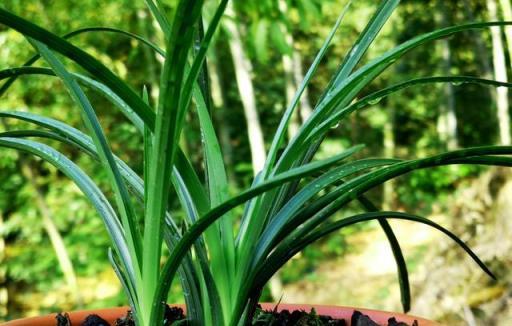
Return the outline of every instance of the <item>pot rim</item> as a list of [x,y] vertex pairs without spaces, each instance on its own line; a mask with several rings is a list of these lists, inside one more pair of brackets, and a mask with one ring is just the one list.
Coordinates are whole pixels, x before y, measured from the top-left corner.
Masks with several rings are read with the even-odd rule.
[[[344,306],[308,304],[266,303],[261,303],[262,309],[269,310],[277,309],[277,311],[287,310],[291,311],[296,310],[304,310],[309,312],[313,307],[318,315],[326,315],[338,319],[344,319],[349,322],[353,312],[356,310],[371,317],[376,322],[383,325],[387,325],[388,318],[394,317],[399,321],[411,324],[417,319],[419,326],[442,326],[439,323],[420,317],[401,313]],[[90,314],[95,314],[99,315],[107,321],[112,324],[119,318],[125,315],[129,307],[126,306],[122,307],[108,308],[73,311],[68,313],[72,323],[78,325]],[[57,312],[49,315],[12,320],[1,324],[3,326],[55,326]],[[175,305],[171,305],[184,309],[185,307],[182,303]]]

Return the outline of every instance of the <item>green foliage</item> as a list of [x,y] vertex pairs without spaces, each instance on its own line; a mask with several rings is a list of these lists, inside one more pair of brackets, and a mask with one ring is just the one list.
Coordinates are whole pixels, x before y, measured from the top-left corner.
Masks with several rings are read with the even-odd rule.
[[[244,178],[232,187],[228,175],[233,169],[224,159],[209,88],[201,78],[208,75],[206,57],[228,1],[215,2],[215,13],[202,31],[203,0],[177,0],[171,9],[157,0],[147,0],[147,10],[129,2],[107,5],[106,11],[113,12],[111,25],[140,22],[134,17],[152,14],[161,34],[153,40],[114,29],[87,30],[75,44],[74,38],[61,38],[65,31],[42,28],[51,20],[59,21],[67,10],[74,13],[64,20],[75,31],[81,18],[94,25],[94,14],[104,2],[89,1],[84,8],[85,18],[65,4],[54,4],[61,15],[41,18],[37,6],[29,7],[24,19],[12,13],[22,10],[15,1],[0,9],[0,22],[23,36],[13,33],[14,53],[3,54],[8,60],[8,67],[19,66],[27,51],[21,46],[29,43],[41,58],[42,66],[1,70],[0,76],[12,79],[3,86],[9,105],[0,114],[9,126],[0,136],[0,146],[29,153],[52,165],[39,167],[48,205],[54,208],[55,220],[68,243],[79,243],[83,246],[111,247],[108,255],[134,313],[138,325],[156,325],[162,322],[163,306],[175,279],[179,279],[192,325],[244,325],[269,279],[298,252],[320,239],[323,251],[305,251],[312,262],[347,250],[342,238],[325,237],[362,222],[377,221],[386,235],[396,262],[404,311],[410,308],[410,293],[407,267],[398,240],[386,219],[402,219],[425,224],[449,236],[492,278],[492,272],[456,235],[428,219],[408,213],[380,210],[370,192],[397,177],[411,173],[398,192],[408,205],[418,205],[409,188],[422,188],[421,197],[430,203],[452,190],[452,183],[476,172],[471,169],[453,169],[447,165],[471,164],[511,166],[511,146],[481,146],[440,153],[425,149],[441,147],[429,122],[438,116],[427,108],[440,101],[424,89],[448,83],[467,83],[497,87],[511,87],[508,83],[467,76],[418,77],[416,73],[432,62],[440,58],[418,50],[448,36],[510,24],[505,22],[459,24],[432,32],[428,17],[415,17],[418,28],[411,30],[407,21],[400,21],[399,45],[395,47],[387,29],[400,1],[390,0],[372,6],[349,3],[337,11],[338,17],[323,43],[310,45],[305,35],[301,43],[319,50],[289,106],[281,111],[280,80],[272,68],[258,73],[265,78],[260,81],[265,112],[274,123],[266,127],[272,137],[265,165],[254,180],[246,181],[247,149],[234,157],[235,171]],[[292,52],[282,28],[291,29],[292,21],[301,21],[301,33],[307,34],[312,17],[320,17],[324,3],[310,0],[286,1],[291,15],[275,15],[276,2],[266,0],[259,6],[239,1],[236,8],[251,27],[253,57],[261,62]],[[1,204],[16,213],[9,214],[6,233],[19,243],[45,243],[35,207],[24,205],[33,192],[16,176],[18,155],[8,151],[1,163],[5,190],[20,189]],[[382,129],[388,121],[390,106],[395,113],[397,146],[406,148],[416,144],[421,158],[385,159],[367,158],[367,153],[383,153],[380,131],[357,136],[363,129]],[[307,86],[315,93],[316,108],[294,137],[287,142],[287,129]],[[29,258],[27,253],[12,252],[20,258],[9,273],[18,279],[42,281],[46,272],[58,270],[53,259],[41,260],[31,271],[20,268]],[[106,258],[106,252],[70,245],[70,251],[82,273],[95,274],[101,269],[87,262]],[[102,235],[86,244],[89,232],[99,233],[83,199],[63,176],[70,178],[92,205],[106,227],[110,242]],[[329,53],[337,28],[349,18],[353,39],[343,38],[344,60],[335,60],[339,47]],[[486,144],[484,135],[462,131],[463,143]],[[112,37],[116,42],[105,42],[103,37],[90,37],[90,42],[81,43],[86,33]],[[9,83],[23,74],[43,76],[19,81],[8,90]],[[141,35],[151,35],[152,21],[137,28]],[[356,114],[362,121],[345,128],[349,117]],[[240,100],[230,87],[228,106]],[[397,77],[388,71],[393,67],[406,72]],[[387,36],[382,43],[375,42],[380,31]],[[359,202],[363,213],[349,205]],[[233,122],[236,133],[245,128]],[[369,142],[367,149],[353,143]],[[402,10],[409,11],[412,4],[404,4]],[[138,60],[146,62],[147,66],[136,65]],[[79,232],[80,221],[87,221]],[[154,57],[163,58],[161,66]]]

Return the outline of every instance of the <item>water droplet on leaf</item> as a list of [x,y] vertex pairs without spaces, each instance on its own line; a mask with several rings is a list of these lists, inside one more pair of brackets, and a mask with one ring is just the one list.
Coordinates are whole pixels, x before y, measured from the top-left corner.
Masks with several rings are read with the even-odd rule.
[[337,122],[337,123],[331,126],[330,128],[332,129],[336,129],[338,126],[339,128],[340,122]]
[[377,97],[379,98],[372,99],[368,101],[369,106],[370,105],[374,105],[378,103],[382,100],[382,97]]

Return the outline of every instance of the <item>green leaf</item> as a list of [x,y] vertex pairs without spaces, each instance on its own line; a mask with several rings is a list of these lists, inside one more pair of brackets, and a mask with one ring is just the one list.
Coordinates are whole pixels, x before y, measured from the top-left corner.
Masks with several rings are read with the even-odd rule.
[[368,63],[354,72],[346,78],[342,79],[339,83],[334,83],[327,91],[328,93],[319,103],[311,116],[303,125],[296,136],[287,147],[281,156],[274,170],[279,171],[285,170],[296,163],[300,161],[307,149],[313,146],[310,141],[304,141],[314,128],[323,122],[327,117],[331,115],[333,110],[347,106],[352,101],[362,88],[366,86],[375,78],[402,56],[417,47],[431,41],[449,36],[466,30],[487,28],[493,26],[502,26],[511,25],[512,22],[488,22],[486,23],[474,23],[459,25],[438,30],[415,37],[405,42]]
[[206,33],[201,41],[199,49],[195,55],[194,60],[190,69],[187,73],[186,79],[183,86],[183,92],[180,104],[181,110],[181,115],[178,119],[182,120],[185,111],[190,102],[191,96],[194,86],[194,84],[197,80],[206,59],[207,51],[211,43],[216,30],[219,26],[222,16],[227,6],[228,0],[222,0],[218,6],[214,15],[209,25]]
[[142,249],[141,236],[133,206],[128,192],[120,173],[115,160],[91,104],[73,76],[69,74],[63,65],[55,55],[42,43],[35,41],[31,41],[39,51],[41,55],[48,63],[62,80],[74,101],[79,105],[84,122],[88,130],[90,131],[101,161],[108,175],[115,194],[117,206],[120,211],[122,223],[127,233],[127,241],[131,253],[135,271],[140,274],[140,262]]
[[[410,214],[399,212],[380,211],[361,214],[340,220],[325,226],[318,230],[303,238],[290,240],[286,242],[271,255],[265,263],[260,266],[257,272],[258,278],[256,281],[256,286],[266,283],[271,276],[287,261],[310,244],[330,233],[347,226],[366,221],[385,218],[387,219],[391,218],[407,220],[413,221],[428,225],[442,232],[449,237],[465,250],[468,255],[478,264],[480,268],[492,278],[495,279],[494,275],[472,250],[459,238],[453,233],[434,222],[422,217]],[[249,285],[251,282],[247,282]]]
[[[83,151],[95,159],[99,161],[99,155],[91,138],[79,130],[57,120],[28,112],[4,111],[0,111],[0,117],[7,118],[12,118],[22,120],[51,130],[54,133],[30,130],[5,132],[4,135],[8,135],[11,137],[42,137],[55,139],[63,142]],[[120,171],[123,177],[128,183],[133,193],[137,196],[139,200],[143,200],[143,180],[123,161],[114,155]]]
[[[388,20],[398,5],[401,0],[386,0],[382,1],[363,31],[353,45],[344,59],[333,79],[332,85],[341,83],[343,79],[347,78],[352,71],[354,69],[375,39],[381,29]],[[331,87],[327,87],[328,90]]]
[[[170,257],[164,265],[161,276],[153,302],[162,302],[167,294],[179,263],[186,254],[193,244],[203,233],[208,227],[230,210],[262,193],[270,190],[283,184],[312,174],[337,164],[341,160],[345,158],[345,154],[341,154],[324,160],[307,164],[307,165],[291,169],[245,191],[211,210],[190,227],[177,244],[172,252]],[[153,309],[160,309],[156,305]],[[158,312],[152,312],[153,316]]]
[[[78,81],[88,87],[96,91],[102,95],[113,104],[120,109],[127,119],[131,121],[137,130],[142,133],[144,127],[143,122],[135,112],[119,97],[106,86],[88,77],[74,73],[69,73]],[[29,67],[16,67],[3,70],[0,71],[0,80],[7,78],[9,79],[4,86],[12,80],[22,75],[41,75],[56,76],[53,70],[47,68]]]
[[[408,271],[404,256],[396,236],[390,224],[386,219],[380,218],[378,221],[386,236],[390,245],[397,267],[399,286],[400,286],[401,300],[404,313],[407,313],[410,309],[411,294]],[[378,212],[379,210],[368,198],[363,195],[357,198],[367,212]]]
[[[489,155],[508,155],[512,154],[512,146],[482,146],[453,151],[421,159],[412,160],[396,163],[392,165],[363,174],[346,182],[305,209],[286,226],[284,232],[288,232],[290,238],[301,238],[314,229],[342,207],[363,194],[370,189],[387,181],[415,170],[451,164],[472,164],[471,159],[487,157]],[[297,227],[303,223],[305,224],[298,230]]]
[[[269,176],[275,162],[279,150],[286,136],[287,129],[292,115],[299,102],[301,97],[316,71],[329,46],[349,7],[349,4],[347,4],[334,25],[316,56],[305,77],[298,89],[293,99],[283,115],[274,137],[263,169],[258,179],[254,179],[256,184],[264,180]],[[239,235],[239,246],[248,246],[254,243],[254,238],[260,232],[249,233],[248,230],[253,230],[262,229],[264,221],[258,220],[251,218],[257,212],[261,212],[262,199],[256,199],[256,202],[250,205],[242,220]],[[260,226],[254,226],[256,222]],[[239,250],[244,252],[244,249]]]
[[333,126],[337,124],[351,113],[361,109],[369,107],[374,104],[379,102],[384,98],[406,88],[437,83],[454,83],[462,85],[465,84],[474,84],[498,87],[512,87],[512,83],[502,82],[470,76],[434,76],[414,79],[399,83],[368,95],[350,105],[345,107],[341,107],[335,111],[317,127],[313,130],[306,141],[306,142],[310,142],[321,137],[323,135]]
[[171,32],[171,25],[168,19],[162,3],[158,0],[154,1],[155,0],[145,0],[145,2],[148,8],[158,23],[163,32],[166,39],[170,37],[169,36]]
[[[187,308],[187,318],[192,325],[205,325],[204,317],[200,308],[204,304],[201,299],[200,288],[200,281],[204,282],[204,278],[199,277],[199,275],[190,253],[188,253],[184,258],[178,270],[178,274],[181,281],[181,285],[184,293],[184,297]],[[164,228],[164,239],[168,247],[172,250],[176,243],[175,232],[169,225],[168,227]]]
[[286,136],[288,126],[291,118],[304,92],[318,68],[321,61],[324,57],[333,38],[349,8],[350,1],[344,8],[338,17],[336,22],[324,42],[317,54],[313,62],[309,68],[303,80],[297,90],[290,104],[287,108],[280,121],[279,125],[272,141],[264,168],[262,173],[265,177],[269,175],[269,171],[274,165],[275,161],[277,158],[277,154]]
[[[223,305],[226,307],[225,314],[231,305],[231,292],[234,285],[229,281],[235,279],[235,245],[231,214],[228,213],[217,223],[205,231],[205,237],[207,245],[210,250],[212,270],[217,279],[217,285]],[[229,199],[228,188],[228,182],[221,150],[214,128],[201,92],[197,84],[193,91],[197,112],[199,119],[205,157],[206,170],[210,202],[211,207],[214,207]]]
[[91,179],[75,164],[62,154],[47,145],[30,140],[0,137],[0,146],[15,149],[35,155],[53,165],[72,180],[84,194],[94,207],[102,219],[110,236],[117,253],[121,258],[131,283],[135,285],[136,275],[132,265],[130,253],[128,248],[124,232],[117,216],[110,204],[108,200]]
[[[221,303],[215,280],[210,270],[207,252],[201,237],[194,244],[194,248],[199,265],[199,268],[202,273],[202,278],[196,277],[197,283],[202,291],[202,297],[196,294],[197,298],[203,298],[199,302],[195,301],[187,303],[187,312],[189,308],[200,312],[204,306],[209,306],[212,308],[203,312],[207,316],[196,316],[196,320],[200,320],[199,325],[222,325],[223,320]],[[172,219],[167,217],[164,237],[169,248],[171,250],[175,247],[179,237],[171,235],[178,233],[173,229],[177,229]],[[187,192],[184,200],[188,202],[187,207],[193,207],[191,194]],[[190,219],[197,220],[197,212],[193,211]],[[188,268],[192,268],[193,264],[193,259],[186,263],[189,265]],[[180,278],[189,278],[188,273],[184,273]],[[190,274],[198,274],[200,273],[192,270]],[[184,258],[188,260],[189,254]],[[203,293],[205,289],[207,293]]]
[[[151,49],[163,57],[165,57],[165,52],[156,45],[150,41],[136,34],[128,32],[118,29],[106,27],[90,27],[88,28],[82,28],[64,35],[63,38],[68,39],[81,34],[93,32],[108,32],[123,35],[129,37],[138,41],[145,45],[149,46]],[[10,76],[9,80],[4,83],[0,88],[0,98],[4,94],[17,79],[19,75],[15,74],[15,75]],[[40,58],[40,54],[36,54],[24,63],[23,68],[28,68]],[[33,68],[36,69],[45,69],[43,68]],[[9,69],[4,71],[9,71]],[[106,86],[103,87],[107,88]]]
[[167,208],[168,198],[170,191],[172,168],[176,154],[184,118],[187,107],[180,105],[184,99],[182,90],[189,51],[193,44],[196,24],[200,18],[203,1],[199,0],[181,0],[178,4],[174,14],[173,25],[166,41],[166,56],[162,72],[160,86],[160,95],[156,113],[156,123],[152,142],[151,165],[148,178],[148,195],[151,200],[145,211],[144,236],[143,245],[146,252],[143,256],[142,273],[144,288],[142,302],[145,322],[153,325],[163,318],[163,307],[159,301],[154,301],[154,293],[158,286],[160,277],[158,268],[161,260],[162,230],[163,221]]
[[[115,254],[110,247],[108,250],[108,257],[114,271],[116,275],[120,281],[123,288],[127,296],[131,307],[136,307],[138,304],[137,294],[134,288],[132,283],[125,277],[125,273],[121,266],[123,264],[117,260],[119,259],[115,256]],[[135,309],[132,313],[135,320],[138,320],[138,315]]]
[[151,129],[154,128],[155,117],[153,112],[131,88],[96,59],[89,54],[54,34],[32,23],[5,10],[0,7],[0,23],[12,28],[24,35],[40,42],[53,50],[58,52],[75,62],[87,71],[92,74],[95,78],[108,87],[128,104],[136,113]]
[[365,159],[347,163],[335,168],[328,172],[322,174],[321,176],[305,185],[299,192],[289,199],[277,214],[273,216],[269,224],[265,227],[264,231],[258,239],[258,243],[253,256],[253,262],[251,269],[263,259],[275,246],[287,231],[283,227],[292,220],[301,209],[316,195],[330,186],[351,175],[373,168],[385,166],[399,162],[399,160],[389,159]]

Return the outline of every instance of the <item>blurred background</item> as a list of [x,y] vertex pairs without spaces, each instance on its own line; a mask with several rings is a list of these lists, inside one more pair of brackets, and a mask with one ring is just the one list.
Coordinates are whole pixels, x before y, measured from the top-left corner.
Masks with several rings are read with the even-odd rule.
[[[392,221],[408,262],[412,288],[412,313],[452,325],[510,325],[512,318],[511,300],[512,264],[512,176],[507,169],[458,166],[414,172],[368,194],[385,209],[401,210],[426,216],[453,231],[473,248],[499,278],[491,281],[460,249],[440,233],[420,224]],[[0,160],[0,320],[67,310],[128,304],[107,260],[108,238],[101,221],[76,187],[53,167],[36,159],[2,148]],[[253,166],[260,167],[283,110],[347,0],[264,0],[232,2],[209,56],[215,119],[234,195],[250,183],[253,176]],[[364,155],[406,158],[418,157],[458,147],[494,144],[510,144],[510,94],[506,88],[491,88],[470,84],[437,84],[406,89],[357,113],[331,131],[318,155],[319,159],[357,143],[367,144]],[[376,222],[349,227],[316,243],[291,261],[272,281],[262,300],[304,303],[334,304],[400,311],[401,307],[395,265],[386,240]],[[430,75],[469,75],[506,81],[511,72],[512,27],[465,32],[418,48],[395,63],[361,95],[407,80]],[[81,0],[2,0],[1,6],[60,35],[83,27],[102,26],[121,28],[144,36],[161,45],[162,39],[142,0]],[[512,20],[511,0],[403,0],[364,58],[365,62],[404,41],[437,28],[474,21]],[[156,93],[161,62],[149,49],[126,37],[111,33],[86,33],[70,40],[98,58],[138,90],[146,85],[154,97]],[[80,115],[62,85],[55,77],[27,77],[20,78],[0,100],[0,109],[27,111],[48,115],[81,128]],[[351,7],[325,59],[310,85],[290,128],[290,136],[308,116],[326,84],[378,4],[373,0],[356,0]],[[94,92],[88,92],[115,152],[137,171],[142,172],[141,140],[119,112]],[[22,36],[0,24],[0,70],[21,65],[35,52]],[[201,170],[200,136],[194,114],[189,115],[181,146],[193,157],[195,165]],[[107,184],[105,173],[86,156],[60,144],[49,142],[77,162],[103,186]],[[2,118],[0,129],[24,129],[24,123]],[[177,287],[171,295],[171,302],[183,302]],[[337,217],[360,210],[355,204]],[[212,12],[205,12],[207,22]]]

